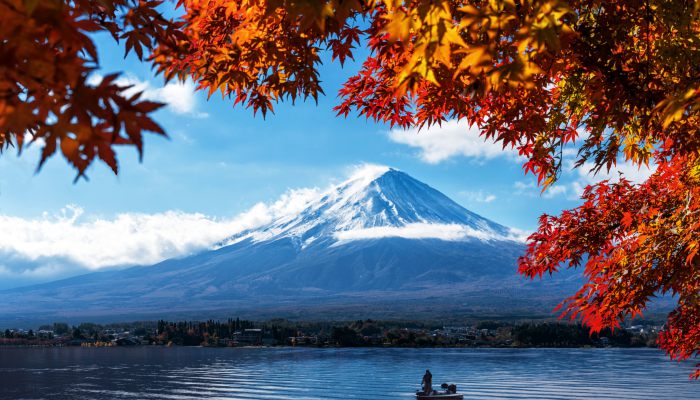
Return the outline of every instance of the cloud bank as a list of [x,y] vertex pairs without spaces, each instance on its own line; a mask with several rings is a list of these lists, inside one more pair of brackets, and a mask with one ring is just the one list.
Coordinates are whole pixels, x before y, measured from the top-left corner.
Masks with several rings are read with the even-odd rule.
[[497,240],[506,240],[523,241],[523,232],[514,230],[512,231],[511,235],[505,236],[483,230],[477,230],[464,225],[454,224],[418,223],[414,223],[399,227],[376,227],[336,232],[334,236],[339,245],[349,241],[385,238],[391,237],[411,239],[436,239],[448,241],[457,241],[469,239],[476,239],[484,241]]
[[299,212],[318,191],[317,189],[288,190],[276,201],[270,204],[258,203],[247,211],[232,218],[217,218],[198,213],[171,211],[152,214],[138,213],[122,213],[110,218],[88,216],[81,207],[70,205],[53,214],[45,213],[41,217],[29,218],[0,215],[0,278],[34,278],[63,276],[68,272],[92,271],[110,267],[153,264],[169,258],[184,256],[209,248],[229,237],[246,230],[256,228],[283,216]]
[[52,257],[65,257],[89,269],[98,269],[102,267],[154,263],[167,257],[181,255],[207,246],[231,233],[253,225],[262,216],[254,212],[229,220],[218,220],[201,214],[170,211],[155,214],[123,213],[111,219],[85,217],[83,208],[68,206],[56,215],[45,215],[40,218],[26,219],[8,216],[0,216],[0,251],[12,253],[30,260]]
[[439,125],[435,125],[423,130],[413,128],[405,130],[399,129],[394,129],[389,132],[389,138],[395,142],[419,149],[419,158],[427,163],[436,164],[454,157],[460,156],[482,160],[491,159],[501,157],[517,159],[517,151],[509,149],[503,149],[502,145],[485,139],[479,135],[479,129],[475,126],[470,127],[466,120],[450,120]]

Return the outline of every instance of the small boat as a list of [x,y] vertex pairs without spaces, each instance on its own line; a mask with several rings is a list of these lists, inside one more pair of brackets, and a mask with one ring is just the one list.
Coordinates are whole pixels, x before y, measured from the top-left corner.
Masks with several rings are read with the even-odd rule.
[[464,395],[457,393],[457,388],[455,384],[450,385],[443,383],[441,386],[444,391],[436,391],[434,390],[430,393],[426,393],[423,391],[416,391],[416,400],[463,400],[463,396]]
[[457,393],[441,392],[435,391],[431,394],[426,394],[421,391],[416,391],[416,399],[419,400],[463,400],[463,395]]

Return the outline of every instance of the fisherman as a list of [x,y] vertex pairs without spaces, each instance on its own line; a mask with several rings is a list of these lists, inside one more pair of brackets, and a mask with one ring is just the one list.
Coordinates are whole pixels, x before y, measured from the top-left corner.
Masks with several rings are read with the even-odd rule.
[[421,383],[423,387],[423,392],[428,395],[432,394],[433,390],[432,389],[432,375],[430,371],[426,369],[426,371],[424,375]]

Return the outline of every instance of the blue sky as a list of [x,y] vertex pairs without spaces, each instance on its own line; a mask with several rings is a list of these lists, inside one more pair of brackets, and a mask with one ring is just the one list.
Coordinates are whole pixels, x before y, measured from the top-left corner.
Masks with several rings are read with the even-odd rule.
[[[332,109],[338,102],[336,94],[342,83],[357,70],[359,63],[348,62],[344,69],[326,58],[321,73],[327,95],[314,102],[276,104],[275,115],[253,117],[251,110],[232,107],[232,101],[216,95],[207,102],[205,93],[193,93],[193,84],[164,86],[163,78],[153,76],[150,66],[131,57],[123,60],[123,49],[106,36],[97,36],[103,73],[122,71],[125,79],[135,83],[151,97],[170,104],[156,114],[156,119],[170,135],[170,140],[150,135],[146,140],[144,158],[141,164],[134,149],[126,148],[119,151],[121,174],[115,177],[106,166],[98,163],[88,170],[89,182],[72,183],[75,173],[59,155],[52,158],[39,173],[35,174],[39,150],[37,145],[18,158],[12,150],[0,156],[0,225],[6,237],[15,240],[15,245],[0,245],[0,282],[0,288],[56,278],[111,265],[109,261],[87,267],[76,260],[75,253],[90,254],[89,234],[73,238],[67,235],[58,243],[44,241],[34,247],[35,237],[64,224],[83,226],[85,232],[124,217],[156,215],[174,220],[193,217],[213,221],[232,219],[259,203],[272,203],[291,189],[326,186],[343,179],[353,166],[364,163],[388,165],[401,170],[434,187],[469,209],[502,224],[524,230],[533,230],[541,213],[554,213],[577,204],[576,193],[593,178],[576,171],[564,175],[560,184],[543,196],[535,185],[535,177],[523,175],[520,161],[514,155],[480,139],[476,132],[455,121],[431,130],[402,132],[352,115],[348,118],[336,117]],[[192,249],[188,246],[168,252],[156,252],[142,263]],[[67,263],[50,262],[51,258],[72,260]],[[628,169],[630,175],[640,174],[635,170]]]
[[[332,180],[342,178],[349,166],[365,162],[390,165],[432,185],[469,208],[506,224],[526,229],[534,227],[534,219],[543,211],[553,212],[573,203],[564,199],[537,199],[537,189],[516,201],[511,195],[515,181],[534,182],[533,178],[524,176],[520,164],[505,155],[492,158],[455,156],[429,162],[420,158],[421,149],[390,140],[389,125],[375,123],[352,115],[347,118],[336,117],[332,109],[338,102],[336,94],[340,86],[358,67],[350,62],[344,69],[327,59],[321,71],[326,95],[317,103],[277,103],[275,113],[264,119],[241,107],[233,108],[231,101],[216,94],[207,102],[205,93],[196,92],[191,110],[178,112],[169,106],[156,114],[156,119],[170,135],[170,140],[151,135],[147,137],[143,162],[139,164],[136,152],[128,147],[119,151],[121,174],[116,178],[105,165],[96,164],[88,172],[89,182],[72,183],[75,173],[59,155],[52,158],[40,173],[34,174],[38,155],[31,151],[19,158],[11,151],[3,154],[0,163],[4,172],[0,178],[0,213],[29,217],[59,209],[68,204],[78,204],[90,212],[105,215],[128,211],[153,212],[172,209],[226,216],[237,214],[259,201],[273,200],[289,188],[325,185]],[[121,71],[130,79],[148,83],[151,90],[163,86],[162,78],[153,76],[149,65],[131,57],[123,59],[123,50],[108,38],[100,36],[99,44],[103,72]],[[497,197],[491,202],[478,202],[471,194],[480,192]],[[413,135],[429,136],[433,133],[424,131]]]

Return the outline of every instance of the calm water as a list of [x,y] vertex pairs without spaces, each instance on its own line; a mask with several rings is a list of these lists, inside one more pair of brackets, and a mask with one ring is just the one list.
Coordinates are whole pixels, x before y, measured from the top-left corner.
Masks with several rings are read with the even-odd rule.
[[688,381],[692,363],[671,363],[662,352],[651,349],[270,349],[225,349],[140,347],[136,348],[97,348],[0,349],[0,399],[348,399],[409,399],[418,387],[424,370],[430,367],[436,384],[448,381],[456,383],[467,399],[700,399],[700,383]]

